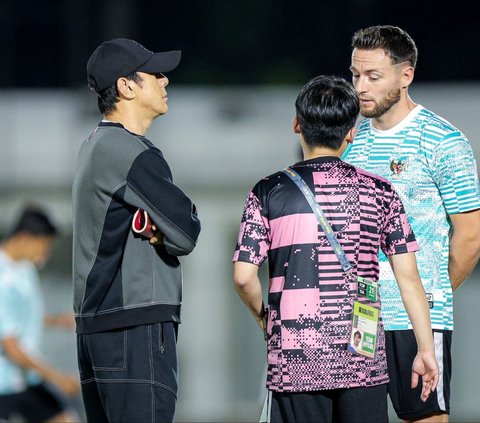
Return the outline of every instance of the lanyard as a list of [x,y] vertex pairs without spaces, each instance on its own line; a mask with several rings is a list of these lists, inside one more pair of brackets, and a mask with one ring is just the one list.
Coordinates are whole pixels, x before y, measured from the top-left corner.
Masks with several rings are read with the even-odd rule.
[[285,168],[282,172],[286,174],[297,186],[305,197],[309,204],[336,255],[341,265],[344,272],[348,272],[352,267],[342,247],[338,241],[333,230],[330,225],[311,191],[302,177],[291,168]]

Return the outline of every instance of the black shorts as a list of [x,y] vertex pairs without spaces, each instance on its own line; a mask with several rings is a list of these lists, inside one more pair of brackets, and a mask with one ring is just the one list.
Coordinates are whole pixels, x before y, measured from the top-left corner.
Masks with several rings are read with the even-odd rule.
[[63,412],[67,409],[66,401],[56,389],[45,383],[29,386],[25,391],[19,393],[6,395],[0,395],[0,421],[7,420],[15,415],[23,417],[27,423],[37,423],[49,420]]
[[390,379],[388,386],[389,395],[397,415],[400,419],[415,420],[441,413],[449,414],[450,408],[450,385],[452,369],[451,353],[452,331],[434,330],[435,353],[439,367],[439,381],[436,389],[424,403],[420,398],[422,384],[420,379],[416,388],[410,388],[412,363],[417,353],[417,345],[413,330],[403,330],[401,331],[385,331],[386,337],[386,347],[388,368]]
[[260,422],[273,422],[277,423],[296,422],[308,423],[312,422],[333,423],[384,423],[388,421],[387,393],[386,384],[369,387],[294,393],[281,393],[268,391],[267,397]]

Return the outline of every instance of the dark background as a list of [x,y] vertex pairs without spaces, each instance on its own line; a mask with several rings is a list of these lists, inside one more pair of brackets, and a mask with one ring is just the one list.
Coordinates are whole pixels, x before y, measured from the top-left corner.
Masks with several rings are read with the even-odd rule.
[[0,40],[1,46],[0,87],[40,88],[51,87],[77,87],[85,85],[85,64],[91,52],[102,41],[120,36],[135,39],[153,50],[183,49],[183,63],[175,72],[175,82],[182,84],[280,84],[303,83],[315,74],[326,73],[349,77],[350,42],[353,32],[362,27],[378,24],[394,24],[406,29],[417,43],[420,52],[416,81],[455,81],[480,79],[480,3],[474,0],[436,1],[338,0],[245,0],[241,1],[219,0],[180,0],[174,1],[132,0],[0,0]]

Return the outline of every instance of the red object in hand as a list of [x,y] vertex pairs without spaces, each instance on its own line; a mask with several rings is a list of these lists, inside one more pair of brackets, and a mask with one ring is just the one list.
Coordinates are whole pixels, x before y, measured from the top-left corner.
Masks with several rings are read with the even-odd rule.
[[152,228],[152,222],[147,212],[139,208],[135,213],[132,222],[132,230],[137,233],[147,238],[151,238],[153,236],[154,232]]

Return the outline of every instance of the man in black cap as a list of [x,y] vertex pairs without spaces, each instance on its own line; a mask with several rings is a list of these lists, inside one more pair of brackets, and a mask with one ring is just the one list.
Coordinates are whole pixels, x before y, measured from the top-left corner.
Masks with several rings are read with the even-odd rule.
[[[105,117],[80,147],[73,189],[74,228],[73,239],[73,261],[74,307],[77,327],[79,366],[86,413],[89,422],[171,422],[174,416],[177,390],[176,334],[180,318],[182,275],[178,256],[189,254],[195,246],[200,230],[200,224],[194,204],[172,181],[171,171],[161,152],[144,135],[155,118],[167,112],[167,78],[163,73],[174,69],[180,61],[180,51],[153,53],[135,41],[126,39],[115,39],[103,43],[94,51],[87,63],[88,84],[98,95],[98,108]],[[139,209],[146,211],[152,222],[154,233],[147,238],[131,230],[133,214]]]

